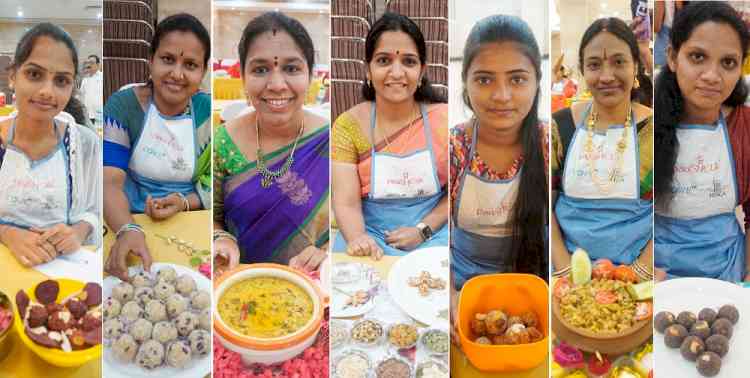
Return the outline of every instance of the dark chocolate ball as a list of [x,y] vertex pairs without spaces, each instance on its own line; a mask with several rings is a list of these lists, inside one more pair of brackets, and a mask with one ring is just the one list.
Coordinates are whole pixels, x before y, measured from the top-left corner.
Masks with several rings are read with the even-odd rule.
[[729,339],[723,335],[719,334],[714,334],[716,335],[712,335],[705,340],[706,350],[713,352],[717,354],[721,357],[725,356],[729,349]]
[[680,348],[681,355],[686,359],[690,361],[695,361],[699,355],[703,353],[707,349],[702,339],[696,336],[687,336],[684,340]]
[[676,319],[674,314],[670,312],[666,311],[661,312],[657,313],[654,319],[654,323],[656,330],[660,333],[664,333],[666,329],[670,326],[675,323]]
[[728,319],[722,318],[717,318],[714,322],[711,327],[711,331],[712,335],[715,334],[720,334],[725,336],[729,339],[731,339],[733,332],[733,327],[732,323]]
[[702,376],[707,377],[711,377],[716,376],[719,372],[721,368],[721,358],[718,354],[708,351],[710,352],[705,352],[698,357],[696,367],[698,371]]
[[698,317],[698,319],[701,320],[708,322],[709,326],[711,325],[716,318],[717,314],[717,313],[714,309],[708,308],[704,308],[699,312]]
[[728,304],[722,306],[719,310],[717,316],[719,318],[723,318],[729,320],[733,325],[737,323],[739,319],[739,311],[734,305]]
[[711,330],[708,322],[703,320],[699,320],[694,323],[689,332],[690,335],[696,336],[704,340],[711,335]]
[[673,324],[665,330],[664,337],[665,345],[671,348],[679,348],[686,337],[687,337],[688,333],[687,329],[681,324]]
[[679,313],[677,317],[676,322],[682,325],[687,329],[690,329],[692,326],[697,320],[697,318],[695,314],[689,311],[684,311]]
[[30,307],[28,319],[28,323],[29,327],[34,328],[46,325],[48,314],[44,306],[34,305]]

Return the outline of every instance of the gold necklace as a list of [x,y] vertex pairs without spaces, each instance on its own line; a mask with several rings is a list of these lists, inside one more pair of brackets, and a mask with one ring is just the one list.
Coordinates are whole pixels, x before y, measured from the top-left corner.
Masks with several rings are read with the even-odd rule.
[[268,188],[274,180],[286,174],[294,161],[294,155],[298,142],[304,131],[304,113],[302,116],[301,124],[297,135],[295,138],[291,152],[282,166],[279,170],[273,171],[268,170],[265,164],[264,156],[261,147],[261,135],[259,129],[259,115],[256,113],[256,120],[255,124],[257,141],[257,165],[259,173],[263,176],[261,184],[263,188]]
[[[407,139],[406,137],[404,144],[409,142],[413,136],[414,128],[410,127],[418,120],[419,116],[417,111],[415,111],[411,114],[416,114],[411,119],[411,120],[407,125],[408,130],[409,134]],[[386,142],[386,147],[390,152],[396,152],[390,148],[391,146],[386,130],[382,130],[384,138]],[[417,109],[418,105],[416,105],[415,110]],[[377,118],[375,123],[377,124]]]
[[587,123],[587,139],[584,147],[589,170],[592,180],[599,190],[600,194],[606,194],[610,193],[613,184],[616,182],[618,173],[622,168],[624,157],[624,153],[627,148],[628,142],[629,129],[631,125],[632,104],[628,108],[624,125],[623,132],[616,146],[616,158],[614,166],[607,179],[603,180],[599,177],[594,166],[594,160],[592,156],[594,152],[593,139],[594,129],[595,125],[598,120],[598,114],[593,107]]

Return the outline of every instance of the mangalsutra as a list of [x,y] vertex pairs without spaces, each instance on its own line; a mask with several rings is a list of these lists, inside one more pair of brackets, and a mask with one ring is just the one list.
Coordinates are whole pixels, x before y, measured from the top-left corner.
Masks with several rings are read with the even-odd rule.
[[594,183],[598,188],[600,193],[605,194],[610,193],[612,186],[617,180],[617,174],[621,171],[624,160],[624,153],[627,148],[628,144],[629,129],[631,125],[631,120],[632,104],[628,109],[622,134],[616,146],[615,163],[613,168],[606,180],[602,180],[596,172],[593,155],[594,151],[593,140],[594,128],[598,119],[598,114],[593,108],[587,122],[587,139],[585,143],[584,150],[587,156],[585,160],[588,162],[590,175]]

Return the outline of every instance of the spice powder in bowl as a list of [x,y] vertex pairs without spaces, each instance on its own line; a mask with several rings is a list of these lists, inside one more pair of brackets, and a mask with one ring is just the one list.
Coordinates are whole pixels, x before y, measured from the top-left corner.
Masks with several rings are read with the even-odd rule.
[[395,357],[391,357],[384,360],[379,363],[376,369],[376,378],[409,378],[411,375],[411,368],[409,364],[401,359]]
[[365,378],[368,376],[368,372],[370,368],[370,360],[368,359],[367,355],[358,350],[354,350],[340,356],[336,361],[334,367],[334,377],[339,378]]

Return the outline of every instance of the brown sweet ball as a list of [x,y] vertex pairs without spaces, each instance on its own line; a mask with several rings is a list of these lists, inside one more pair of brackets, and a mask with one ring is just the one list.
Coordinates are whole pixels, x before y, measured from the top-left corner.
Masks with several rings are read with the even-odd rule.
[[540,341],[544,339],[544,335],[535,327],[528,327],[527,330],[528,333],[530,338],[530,342],[532,343]]
[[486,345],[491,345],[492,343],[492,341],[488,338],[484,336],[480,337],[478,337],[475,341],[476,343]]
[[690,329],[692,326],[697,320],[697,318],[695,314],[689,311],[684,311],[679,313],[677,317],[676,322],[682,325],[687,329]]
[[709,326],[713,323],[717,316],[717,312],[713,309],[709,308],[704,308],[699,312],[698,317],[698,319],[701,320],[708,322]]
[[82,331],[90,331],[98,327],[102,327],[102,322],[100,318],[88,312],[80,321]]
[[687,337],[688,333],[687,329],[681,324],[674,324],[665,330],[664,337],[664,341],[666,346],[670,348],[679,348],[686,337]]
[[730,321],[733,325],[737,323],[739,319],[739,311],[735,306],[730,304],[726,304],[721,307],[718,312],[717,317],[726,319]]
[[75,322],[75,320],[70,312],[66,310],[62,310],[51,314],[48,319],[47,326],[50,330],[55,331],[64,331],[72,327]]
[[675,315],[673,313],[666,311],[662,311],[657,313],[654,319],[654,325],[656,329],[659,333],[664,333],[667,328],[675,323],[676,321]]
[[67,309],[71,312],[76,319],[81,319],[86,313],[89,307],[85,303],[80,300],[76,298],[71,298],[66,304]]
[[505,330],[508,323],[508,317],[503,311],[499,310],[493,310],[488,313],[485,322],[488,334],[493,335],[497,335],[502,334]]
[[56,312],[61,311],[65,309],[64,306],[58,303],[50,303],[46,305],[45,304],[46,309],[49,314],[52,314]]
[[715,353],[708,351],[710,352],[705,352],[698,357],[696,367],[698,371],[702,376],[707,377],[711,377],[716,376],[719,372],[721,368],[721,357]]
[[699,320],[694,323],[690,330],[688,334],[696,336],[704,340],[711,335],[711,330],[709,325],[707,321]]
[[491,344],[496,345],[505,345],[510,344],[510,342],[506,337],[504,334],[502,335],[495,335],[491,337]]
[[523,323],[526,327],[538,327],[539,323],[538,318],[534,312],[530,311],[526,311],[520,315],[520,317]]
[[716,335],[712,335],[705,340],[706,349],[717,354],[721,357],[725,356],[729,349],[729,339],[723,335],[719,334],[714,334]]
[[482,336],[486,335],[487,331],[485,322],[486,318],[486,314],[482,313],[477,313],[471,321],[471,328],[473,333],[478,336]]
[[46,325],[48,314],[45,307],[37,304],[32,304],[29,310],[28,323],[31,328],[34,328]]
[[699,337],[695,336],[687,336],[684,340],[680,348],[681,355],[686,359],[690,361],[695,361],[701,353],[703,353],[706,349],[704,342]]
[[731,339],[733,332],[733,326],[730,320],[723,318],[717,318],[714,322],[711,327],[711,331],[712,335],[717,334],[724,335],[727,339]]

